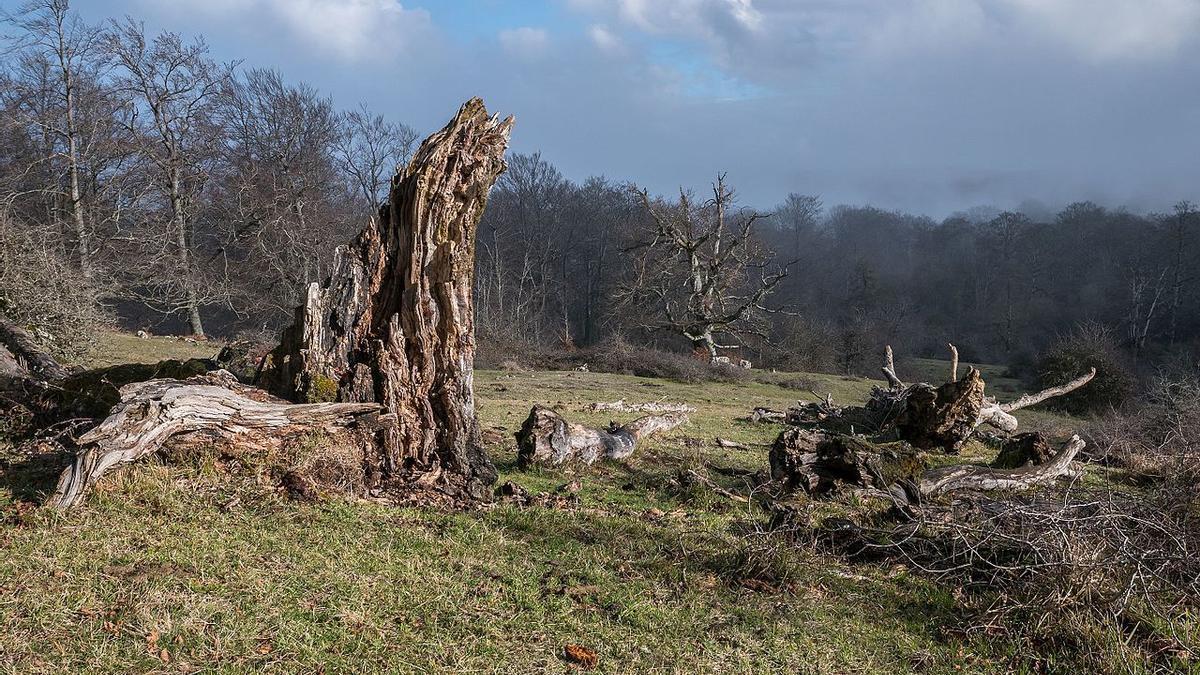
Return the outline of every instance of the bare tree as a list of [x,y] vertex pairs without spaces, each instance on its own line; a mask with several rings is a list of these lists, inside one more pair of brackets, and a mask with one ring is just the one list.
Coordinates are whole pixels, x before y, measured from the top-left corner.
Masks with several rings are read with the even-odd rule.
[[229,259],[239,278],[240,305],[252,308],[259,321],[267,320],[263,313],[285,320],[303,299],[303,287],[328,275],[334,247],[352,236],[362,224],[350,202],[352,187],[338,170],[335,149],[340,139],[339,119],[330,100],[306,85],[289,86],[276,70],[251,69],[240,78],[228,80],[221,98],[220,119],[226,140],[220,170],[211,199],[224,232],[222,254]]
[[[165,200],[167,229],[142,233],[142,243],[150,246],[147,262],[153,263],[151,274],[142,276],[142,282],[151,292],[145,298],[164,306],[168,312],[185,311],[192,334],[204,336],[201,307],[215,298],[206,293],[194,251],[197,244],[194,225],[197,198],[206,186],[219,137],[214,117],[219,92],[232,76],[232,65],[219,65],[207,58],[208,48],[202,40],[186,44],[178,34],[166,32],[148,41],[142,25],[130,19],[115,25],[107,43],[121,71],[117,86],[133,100],[139,115],[133,119],[134,130],[143,140],[140,153],[151,164],[150,179]],[[165,263],[173,257],[174,264]]]
[[388,121],[381,115],[372,115],[363,103],[358,109],[344,113],[341,118],[342,134],[336,148],[341,168],[351,180],[372,214],[376,212],[387,195],[388,181],[398,167],[405,165],[410,161],[418,135],[415,130],[404,124],[395,124]]
[[69,0],[30,0],[6,18],[24,32],[16,44],[21,53],[19,58],[27,77],[25,82],[42,88],[54,106],[44,114],[31,116],[32,121],[41,126],[46,139],[47,160],[54,164],[60,158],[65,164],[66,183],[65,196],[73,227],[79,268],[85,280],[94,276],[93,249],[90,227],[87,222],[81,182],[85,136],[80,119],[80,90],[87,71],[95,69],[100,53],[102,30],[86,24],[70,9]]
[[756,316],[771,311],[762,303],[779,282],[787,276],[789,265],[772,265],[773,255],[753,237],[754,225],[765,215],[756,211],[736,208],[735,192],[725,183],[725,174],[720,174],[712,187],[713,198],[697,206],[689,193],[681,189],[678,204],[666,204],[653,200],[645,189],[636,190],[652,223],[646,237],[629,248],[640,253],[633,278],[624,291],[626,300],[653,299],[660,314],[651,327],[670,330],[689,339],[697,351],[715,361],[718,355],[717,334],[737,335],[760,331],[752,324]]

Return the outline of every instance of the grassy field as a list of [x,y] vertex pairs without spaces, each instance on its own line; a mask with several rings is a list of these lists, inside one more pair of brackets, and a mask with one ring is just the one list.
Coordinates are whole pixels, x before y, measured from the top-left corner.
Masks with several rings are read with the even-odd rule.
[[[953,594],[899,566],[855,566],[793,546],[770,556],[750,555],[763,514],[680,481],[680,471],[717,466],[756,470],[767,465],[766,448],[779,429],[743,420],[756,404],[780,409],[810,394],[767,383],[689,384],[596,373],[481,371],[476,382],[483,426],[495,441],[489,448],[502,476],[537,492],[580,479],[580,507],[567,510],[503,506],[472,513],[443,513],[340,499],[311,504],[291,502],[271,485],[229,475],[215,458],[138,465],[109,478],[83,508],[64,515],[33,508],[18,498],[52,485],[53,475],[34,475],[9,458],[0,479],[0,671],[15,672],[570,672],[576,668],[559,658],[566,643],[598,651],[600,672],[998,672],[1035,669],[1070,670],[1071,663],[1038,662],[1002,637],[965,637]],[[628,464],[612,464],[579,474],[517,471],[512,436],[534,401],[556,406],[571,418],[599,424],[615,416],[586,412],[586,403],[617,400],[686,402],[698,408],[688,426],[647,444]],[[213,347],[158,339],[114,346],[101,360],[206,354]],[[811,374],[813,388],[842,402],[864,399],[871,381]],[[711,442],[716,435],[748,444],[751,451],[721,450]],[[745,492],[746,486],[713,473],[727,488]]]

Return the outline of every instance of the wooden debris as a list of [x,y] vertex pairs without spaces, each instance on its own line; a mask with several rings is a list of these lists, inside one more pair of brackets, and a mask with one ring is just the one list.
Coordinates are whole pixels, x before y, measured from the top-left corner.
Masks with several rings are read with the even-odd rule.
[[221,371],[184,380],[153,380],[126,385],[121,390],[121,401],[105,421],[79,438],[80,449],[72,466],[65,470],[48,505],[63,509],[76,505],[105,473],[118,465],[133,462],[167,447],[237,446],[239,450],[276,448],[282,442],[305,434],[322,433],[363,447],[374,445],[374,433],[392,427],[396,421],[381,405],[369,403],[330,403],[298,405],[264,399],[263,392],[238,384],[230,373]]
[[640,412],[645,413],[693,413],[697,411],[695,407],[680,403],[653,402],[645,403],[626,403],[623,399],[613,402],[593,402],[587,407],[590,412],[612,411],[626,413]]
[[689,418],[683,413],[669,413],[662,415],[649,415],[623,425],[612,424],[606,429],[596,429],[569,422],[552,409],[538,405],[533,408],[516,436],[519,450],[518,461],[520,467],[525,468],[534,465],[557,466],[572,463],[590,465],[601,459],[620,460],[632,455],[639,440],[653,434],[670,430],[686,422]]

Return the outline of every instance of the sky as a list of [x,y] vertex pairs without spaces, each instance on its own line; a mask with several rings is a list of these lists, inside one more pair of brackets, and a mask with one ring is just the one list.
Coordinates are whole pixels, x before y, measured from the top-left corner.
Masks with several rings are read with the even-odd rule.
[[150,29],[204,35],[217,59],[279,69],[289,80],[306,82],[330,94],[341,108],[361,103],[428,134],[441,126],[467,97],[481,95],[491,111],[517,116],[511,148],[518,152],[539,151],[573,181],[596,175],[634,181],[664,194],[685,186],[703,190],[723,170],[745,204],[768,209],[791,192],[820,195],[826,204],[869,204],[939,217],[980,204],[1008,208],[1034,204],[1049,208],[1084,199],[1140,211],[1164,211],[1180,199],[1200,200],[1200,0],[321,0],[75,0],[74,5],[88,21],[131,14]]

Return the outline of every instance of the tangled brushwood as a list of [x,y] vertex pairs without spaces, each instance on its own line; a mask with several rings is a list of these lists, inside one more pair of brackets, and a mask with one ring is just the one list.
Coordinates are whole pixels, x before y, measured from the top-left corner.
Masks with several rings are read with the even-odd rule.
[[1192,515],[1172,511],[1145,495],[1074,487],[997,499],[969,496],[945,505],[925,507],[911,520],[892,525],[862,525],[843,519],[827,519],[816,531],[820,545],[855,560],[900,562],[963,591],[976,619],[969,630],[1012,633],[1033,638],[1044,638],[1082,615],[1114,622],[1137,640],[1155,640],[1152,651],[1178,657],[1196,658],[1198,647],[1179,622],[1200,607],[1200,532]]
[[[1118,489],[1088,487],[1077,459],[1086,442],[1077,435],[1055,454],[1039,434],[1008,435],[991,467],[963,464],[931,468],[918,448],[930,429],[953,429],[953,448],[962,447],[983,420],[1002,436],[1016,430],[1016,420],[1007,413],[1083,386],[1092,375],[1003,404],[982,396],[983,383],[974,369],[938,388],[929,406],[912,397],[935,388],[928,384],[902,385],[889,357],[884,369],[892,388],[877,391],[871,401],[903,401],[902,412],[871,417],[872,408],[838,408],[829,401],[792,408],[783,419],[788,424],[770,453],[777,492],[770,502],[771,529],[753,533],[754,548],[764,557],[778,556],[780,541],[836,554],[851,562],[896,564],[950,587],[966,608],[965,633],[1006,634],[1038,648],[1068,649],[1089,657],[1099,644],[1083,637],[1083,625],[1100,629],[1162,668],[1192,663],[1200,656],[1200,637],[1195,634],[1194,617],[1200,609],[1200,519],[1194,439],[1200,427],[1200,382],[1193,378],[1160,382],[1148,405],[1088,431],[1092,459],[1102,458],[1124,469],[1127,485]],[[820,500],[850,498],[836,516],[821,518]],[[1001,425],[990,422],[988,409],[1004,414]]]

